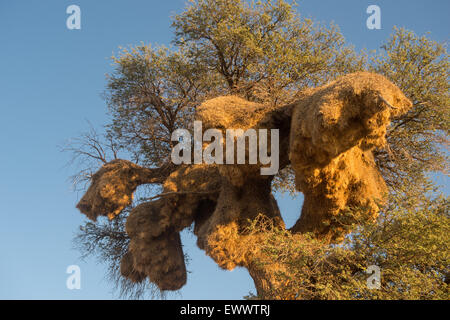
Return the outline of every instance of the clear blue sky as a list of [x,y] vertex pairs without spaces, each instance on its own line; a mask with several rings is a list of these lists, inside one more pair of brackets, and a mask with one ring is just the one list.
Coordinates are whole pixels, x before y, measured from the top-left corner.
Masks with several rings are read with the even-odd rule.
[[[74,233],[85,218],[75,208],[79,195],[71,191],[68,178],[74,171],[64,166],[68,160],[68,155],[59,152],[57,146],[87,129],[86,118],[98,129],[107,121],[106,106],[100,95],[105,87],[105,74],[111,71],[110,56],[119,46],[134,45],[142,41],[168,45],[172,37],[169,17],[184,8],[184,0],[157,1],[139,0],[117,1],[78,1],[74,0],[18,1],[0,0],[0,188],[0,299],[109,299],[117,297],[111,293],[111,287],[104,278],[104,267],[93,260],[80,261],[78,252],[72,249],[71,240]],[[433,40],[448,41],[450,0],[404,0],[388,1],[342,0],[305,0],[298,3],[301,14],[326,22],[334,21],[339,25],[348,42],[354,44],[357,49],[376,49],[389,35],[394,25],[407,27],[421,34],[430,31]],[[192,299],[240,299],[250,291],[254,291],[252,281],[245,269],[226,272],[219,269],[212,260],[196,247],[194,236],[184,233],[182,239],[191,258],[187,285],[177,294],[168,297]],[[82,14],[82,30],[68,30],[66,26],[66,7],[72,4],[80,5]],[[294,200],[279,197],[281,209],[289,225],[300,213],[301,198]],[[365,25],[367,17],[366,8],[371,4],[380,5],[382,13],[382,30],[368,30]],[[73,264],[81,266],[81,290],[67,290],[66,285],[66,267]]]

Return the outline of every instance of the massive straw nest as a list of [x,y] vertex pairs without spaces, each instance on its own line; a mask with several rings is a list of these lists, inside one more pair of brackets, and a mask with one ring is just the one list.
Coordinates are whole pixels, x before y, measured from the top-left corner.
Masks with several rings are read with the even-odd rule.
[[263,117],[268,111],[268,107],[260,104],[248,101],[236,96],[223,96],[208,100],[199,106],[197,110],[197,119],[202,121],[205,128],[228,129],[244,129],[253,128]]
[[319,236],[338,242],[347,231],[342,226],[343,222],[353,222],[362,217],[355,217],[354,221],[341,221],[348,208],[367,207],[365,214],[367,219],[374,218],[378,211],[377,201],[382,200],[387,190],[383,180],[375,165],[371,150],[375,147],[382,147],[385,143],[386,129],[390,122],[391,117],[404,113],[411,107],[411,103],[396,86],[381,75],[362,72],[341,77],[325,86],[307,91],[304,98],[297,102],[293,110],[290,140],[290,159],[292,167],[295,171],[297,189],[305,194],[305,199],[301,217],[293,228],[295,232],[314,232]]
[[163,186],[163,192],[160,199],[152,202],[145,202],[132,209],[126,223],[126,231],[130,239],[129,251],[123,258],[121,264],[121,271],[123,275],[136,282],[142,281],[142,273],[146,276],[162,290],[177,290],[186,283],[186,269],[179,231],[191,225],[196,219],[199,223],[203,218],[201,202],[216,200],[220,186],[217,168],[213,166],[199,165],[197,166],[181,166],[168,177]]
[[[386,130],[391,118],[407,111],[411,103],[396,86],[380,75],[360,72],[342,77],[322,87],[303,91],[297,103],[277,108],[269,107],[231,96],[209,100],[198,108],[197,119],[203,121],[203,130],[214,128],[224,131],[228,129],[279,129],[280,170],[289,164],[294,168],[297,189],[304,193],[305,199],[300,218],[292,229],[295,234],[311,232],[325,242],[338,242],[351,229],[344,227],[362,219],[373,219],[379,210],[378,205],[387,190],[373,159],[372,148],[384,146]],[[257,263],[260,252],[257,245],[260,235],[248,235],[245,231],[250,220],[262,216],[278,226],[285,227],[271,190],[272,176],[261,176],[259,169],[262,164],[224,165],[182,165],[161,173],[162,179],[155,179],[156,168],[151,172],[126,161],[118,160],[105,165],[93,177],[91,186],[78,205],[79,209],[93,220],[100,215],[114,216],[131,204],[132,194],[140,183],[160,183],[164,189],[157,200],[143,203],[131,210],[125,227],[130,240],[129,251],[121,261],[121,273],[137,283],[147,277],[163,290],[177,290],[186,283],[186,270],[179,232],[193,223],[198,245],[223,268],[231,269],[237,266],[246,267],[254,279],[258,291],[270,287],[273,273],[281,267],[277,265],[262,266]],[[349,211],[352,207],[365,209]]]
[[106,164],[96,173],[92,177],[90,186],[86,193],[76,207],[92,220],[96,220],[98,216],[104,215],[111,218],[120,213],[123,209],[131,204],[133,197],[133,193],[136,189],[138,185],[142,184],[141,176],[138,173],[139,167],[131,162],[123,160],[115,160]]

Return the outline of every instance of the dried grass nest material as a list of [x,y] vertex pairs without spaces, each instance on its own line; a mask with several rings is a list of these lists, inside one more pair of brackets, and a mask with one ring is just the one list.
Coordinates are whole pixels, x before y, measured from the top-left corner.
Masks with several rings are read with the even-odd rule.
[[[292,104],[275,108],[247,101],[235,96],[220,97],[207,101],[197,108],[196,119],[203,121],[203,128],[234,129],[264,128],[280,130],[280,169],[290,164],[294,170],[297,189],[305,194],[301,216],[290,231],[299,236],[310,231],[325,242],[339,242],[350,230],[344,226],[362,219],[374,219],[378,212],[378,201],[382,200],[387,190],[383,179],[376,166],[372,152],[375,147],[382,147],[385,142],[386,129],[391,119],[404,113],[411,107],[411,103],[395,85],[381,75],[364,72],[358,72],[341,77],[323,87],[301,91],[299,100]],[[282,266],[272,265],[262,266],[257,263],[260,253],[257,247],[259,235],[249,235],[244,232],[249,220],[262,216],[285,228],[277,204],[271,192],[272,176],[261,176],[259,170],[249,165],[186,165],[174,167],[155,178],[156,171],[140,167],[128,161],[117,160],[103,166],[93,177],[91,185],[77,207],[90,218],[94,220],[100,215],[114,216],[131,204],[133,192],[139,184],[158,183],[164,188],[157,200],[146,202],[134,208],[127,219],[126,230],[130,238],[129,250],[121,262],[121,273],[133,281],[140,282],[147,277],[163,290],[177,290],[186,283],[186,270],[179,231],[194,224],[194,232],[198,239],[197,244],[223,268],[246,267],[252,276],[258,291],[267,289],[275,278],[271,276]],[[367,209],[358,213],[347,211],[353,207],[363,207]]]
[[[290,137],[290,163],[295,172],[296,188],[304,194],[305,198],[301,216],[293,228],[293,232],[313,232],[319,237],[329,239],[329,241],[340,241],[349,230],[341,227],[362,218],[375,219],[379,209],[377,203],[382,201],[387,191],[384,181],[376,166],[371,150],[376,147],[384,147],[386,130],[391,118],[407,111],[412,105],[411,101],[405,97],[401,90],[383,76],[365,72],[360,72],[341,77],[325,86],[303,92],[304,97],[294,104]],[[365,206],[366,210],[363,217],[349,217],[347,208],[357,208]]]
[[123,209],[131,204],[133,197],[133,193],[142,182],[138,173],[140,167],[131,162],[124,160],[115,160],[106,164],[97,172],[93,176],[91,180],[91,185],[76,207],[89,218],[95,221],[98,216],[107,216],[112,218],[121,212]]
[[222,96],[208,100],[199,106],[196,111],[196,116],[198,120],[201,120],[204,128],[227,129],[244,129],[253,128],[264,116],[269,111],[267,106],[253,102],[251,102],[236,96]]

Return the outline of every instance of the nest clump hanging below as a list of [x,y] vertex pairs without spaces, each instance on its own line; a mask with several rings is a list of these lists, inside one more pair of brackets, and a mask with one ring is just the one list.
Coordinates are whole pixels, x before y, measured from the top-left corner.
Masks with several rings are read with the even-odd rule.
[[[268,129],[270,146],[270,129],[279,129],[279,170],[290,164],[295,172],[296,188],[304,194],[304,202],[301,214],[291,231],[296,234],[311,233],[326,243],[341,241],[350,230],[343,227],[361,219],[374,219],[379,211],[378,205],[383,199],[387,190],[383,179],[374,161],[372,150],[385,144],[386,129],[391,118],[406,113],[412,104],[395,85],[381,75],[359,72],[341,77],[324,86],[301,92],[299,100],[289,105],[275,108],[247,101],[235,96],[220,97],[207,101],[198,107],[196,119],[202,121],[203,130],[214,128],[224,131],[228,129]],[[130,240],[129,250],[120,263],[122,275],[138,283],[147,277],[162,290],[177,290],[186,283],[186,268],[179,232],[193,224],[198,246],[217,262],[220,267],[230,270],[237,266],[247,267],[260,294],[270,287],[270,282],[275,280],[273,273],[281,267],[258,264],[257,235],[248,236],[245,231],[249,221],[262,216],[275,225],[284,227],[284,223],[271,189],[272,175],[261,175],[260,170],[265,164],[197,164],[176,166],[170,165],[153,169],[143,168],[124,160],[116,160],[103,166],[93,177],[91,185],[77,207],[92,220],[102,215],[112,218],[132,203],[132,195],[139,184],[156,183],[164,187],[158,199],[140,204],[131,211],[126,223],[126,230]],[[348,212],[351,207],[365,208],[365,210]]]

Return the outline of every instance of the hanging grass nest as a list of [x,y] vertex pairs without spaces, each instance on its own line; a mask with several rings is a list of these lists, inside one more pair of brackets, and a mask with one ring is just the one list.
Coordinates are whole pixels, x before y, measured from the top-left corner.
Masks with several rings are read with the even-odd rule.
[[[304,194],[304,203],[300,217],[291,231],[299,236],[309,232],[325,243],[338,242],[348,233],[353,222],[363,219],[374,219],[387,190],[374,161],[372,150],[385,144],[386,130],[391,118],[403,114],[411,107],[411,103],[398,88],[384,77],[373,73],[360,72],[344,76],[324,86],[301,92],[299,100],[292,104],[275,108],[247,101],[235,96],[220,97],[207,101],[198,107],[196,119],[202,121],[203,130],[214,128],[224,131],[228,129],[279,129],[279,170],[290,164],[295,172],[296,188]],[[275,226],[285,228],[279,209],[271,190],[273,175],[260,175],[261,164],[198,164],[174,166],[153,169],[143,168],[124,160],[116,160],[105,165],[93,176],[91,185],[77,207],[93,220],[102,215],[112,218],[132,203],[132,195],[138,185],[156,183],[162,186],[162,193],[150,201],[138,205],[131,211],[126,224],[126,230],[130,239],[129,252],[122,258],[121,273],[132,281],[141,282],[146,276],[162,290],[177,290],[186,283],[186,269],[179,232],[193,224],[198,246],[216,261],[220,267],[230,270],[237,266],[247,267],[254,280],[258,291],[264,291],[275,278],[270,276],[279,266],[262,266],[257,263],[259,252],[256,245],[263,234],[250,236],[246,231],[249,222],[262,216]],[[349,211],[353,207],[366,210]]]

